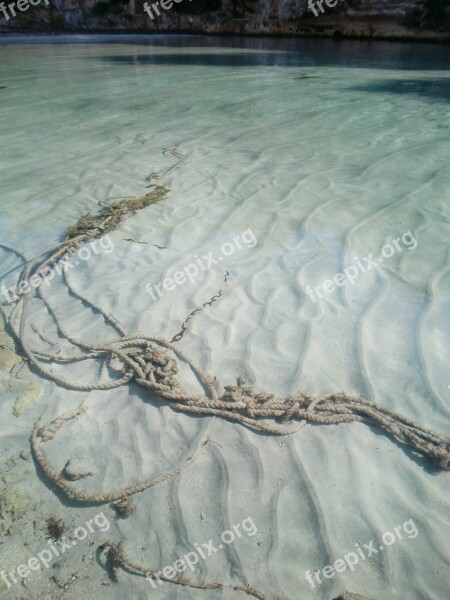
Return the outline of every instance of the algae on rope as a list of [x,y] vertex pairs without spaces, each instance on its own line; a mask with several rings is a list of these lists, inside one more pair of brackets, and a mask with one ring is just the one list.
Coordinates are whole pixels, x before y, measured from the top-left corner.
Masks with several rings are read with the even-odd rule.
[[101,210],[95,215],[87,214],[81,217],[77,223],[68,229],[65,239],[66,242],[82,239],[85,242],[102,236],[117,229],[127,215],[131,215],[159,201],[167,194],[168,190],[162,186],[156,186],[153,190],[144,196],[125,199],[113,202],[100,202]]

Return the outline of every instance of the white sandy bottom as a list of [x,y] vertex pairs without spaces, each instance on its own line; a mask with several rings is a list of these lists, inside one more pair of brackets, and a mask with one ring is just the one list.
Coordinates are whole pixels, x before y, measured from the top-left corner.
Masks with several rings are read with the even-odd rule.
[[[161,147],[174,145],[188,159],[167,178],[168,198],[128,220],[112,237],[115,251],[95,256],[69,272],[76,288],[112,313],[132,332],[173,337],[189,313],[222,292],[219,298],[194,316],[178,346],[214,377],[220,389],[242,375],[251,386],[283,396],[302,390],[313,395],[342,390],[374,400],[442,431],[449,430],[447,344],[450,335],[448,236],[448,140],[442,103],[421,98],[357,92],[351,88],[382,78],[411,77],[411,73],[329,67],[303,68],[317,79],[295,80],[298,69],[253,68],[220,70],[176,65],[162,78],[165,67],[140,65],[133,69],[101,62],[100,55],[126,55],[128,46],[76,48],[82,68],[71,85],[71,103],[59,104],[54,81],[47,80],[52,124],[63,123],[67,133],[49,127],[43,116],[45,100],[35,116],[36,130],[28,135],[23,160],[32,160],[33,189],[18,185],[22,171],[12,152],[4,157],[10,178],[4,180],[5,216],[14,234],[2,234],[2,240],[22,248],[30,257],[57,242],[65,229],[104,198],[144,192],[145,177],[176,162],[172,155],[161,156]],[[67,424],[44,449],[57,471],[70,459],[89,465],[95,475],[75,483],[81,490],[95,492],[119,489],[183,462],[207,436],[214,441],[197,461],[176,478],[132,498],[136,510],[127,520],[117,519],[111,507],[69,507],[37,475],[34,465],[20,460],[11,470],[26,477],[12,486],[33,501],[16,534],[0,539],[0,568],[11,570],[47,546],[43,521],[52,514],[64,519],[70,532],[103,510],[112,525],[108,532],[96,531],[66,554],[61,565],[32,573],[23,586],[2,593],[1,598],[85,598],[182,599],[246,597],[239,592],[190,590],[166,583],[156,589],[143,579],[122,572],[119,582],[109,587],[107,575],[94,560],[96,546],[108,539],[122,543],[132,561],[160,570],[211,539],[217,546],[222,532],[250,517],[258,528],[255,536],[244,535],[200,563],[190,577],[196,581],[249,584],[273,599],[333,599],[346,588],[372,599],[445,600],[449,592],[448,474],[436,472],[375,430],[361,424],[308,427],[292,437],[263,436],[219,419],[192,418],[160,406],[134,384],[111,392],[76,393],[35,378],[43,392],[22,417],[12,417],[13,396],[6,393],[2,407],[2,438],[5,460],[25,447],[34,421],[45,410],[45,423],[88,399],[88,413]],[[418,242],[414,251],[404,247],[382,265],[313,304],[305,293],[306,285],[317,286],[363,256],[378,256],[383,245],[410,230]],[[45,293],[57,304],[68,330],[81,339],[99,341],[115,335],[89,308],[69,297],[57,277]],[[378,549],[382,535],[413,518],[419,534],[402,539],[312,589],[304,574],[332,563],[373,539]],[[221,247],[250,228],[258,242],[255,247],[245,244],[195,279],[153,300],[144,287],[159,284],[203,255],[221,256]],[[46,309],[33,301],[29,321],[66,352]],[[76,381],[95,380],[97,367],[65,366],[63,375]],[[49,577],[70,584],[63,593]],[[8,256],[1,270],[20,264]],[[30,331],[36,346],[51,349]],[[197,389],[183,371],[182,377],[189,389]],[[84,121],[78,119],[82,101],[86,102]],[[63,69],[63,59],[55,52],[54,63]],[[97,107],[99,96],[111,104]],[[63,155],[68,133],[72,143]]]

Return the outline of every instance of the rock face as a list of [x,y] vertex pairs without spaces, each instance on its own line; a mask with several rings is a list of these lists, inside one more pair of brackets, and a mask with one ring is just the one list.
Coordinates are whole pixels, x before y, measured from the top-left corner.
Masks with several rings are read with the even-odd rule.
[[[144,10],[145,0],[42,0],[37,6],[30,6],[22,12],[16,10],[16,17],[9,15],[7,20],[0,12],[0,31],[26,30],[67,32],[74,31],[87,31],[136,30],[149,32],[156,31],[196,31],[212,33],[272,33],[332,36],[450,40],[450,0],[183,0],[159,0],[148,15]],[[157,0],[148,0],[148,7],[152,6]]]

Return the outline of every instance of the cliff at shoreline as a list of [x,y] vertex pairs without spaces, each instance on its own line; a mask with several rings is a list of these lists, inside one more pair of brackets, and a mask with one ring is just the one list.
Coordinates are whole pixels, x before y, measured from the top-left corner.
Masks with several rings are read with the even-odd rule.
[[[148,14],[144,10],[145,0],[52,0],[48,5],[42,0],[37,6],[29,6],[21,12],[17,8],[15,17],[8,12],[8,18],[0,13],[0,32],[28,31],[32,32],[127,31],[166,32],[185,31],[210,33],[251,34],[292,34],[311,36],[323,36],[450,41],[450,0],[338,0],[336,7],[330,9],[324,1],[322,13],[317,5],[317,0],[311,0],[318,16],[316,17],[307,0],[180,0],[176,3],[171,0],[162,0],[164,8],[159,5]],[[24,3],[28,0],[18,0]]]

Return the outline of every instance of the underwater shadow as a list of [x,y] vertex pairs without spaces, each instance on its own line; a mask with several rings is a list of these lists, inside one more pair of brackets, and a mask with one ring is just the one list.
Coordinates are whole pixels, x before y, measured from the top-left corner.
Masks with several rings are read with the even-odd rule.
[[[407,445],[401,443],[386,432],[381,430],[375,425],[368,423],[364,423],[376,437],[387,439],[392,443],[393,447],[392,452],[395,452],[394,448],[396,447],[405,454],[412,463],[413,463],[425,473],[431,476],[436,476],[445,471],[438,466],[438,462],[436,460],[420,454],[414,449]],[[373,455],[376,460],[375,454]]]
[[413,79],[391,80],[380,80],[376,82],[367,84],[363,86],[357,86],[350,88],[356,91],[362,92],[385,93],[390,93],[402,95],[422,96],[428,98],[443,100],[450,102],[450,78],[441,77],[430,79]]
[[269,53],[265,52],[255,53],[240,53],[206,53],[182,54],[126,55],[119,56],[115,55],[101,57],[101,60],[114,63],[118,63],[130,66],[194,66],[217,67],[228,67],[287,66],[297,67],[303,65],[304,67],[304,62],[301,57],[285,53]]
[[[396,44],[392,42],[375,42],[360,40],[330,40],[245,37],[185,36],[159,36],[130,41],[130,53],[88,57],[91,59],[126,65],[162,65],[173,66],[178,65],[214,67],[225,66],[233,67],[254,66],[303,67],[331,67],[386,70],[390,71],[407,70],[422,71],[437,70],[446,71],[450,69],[447,46],[442,45]],[[140,51],[140,47],[145,46],[150,52]]]

